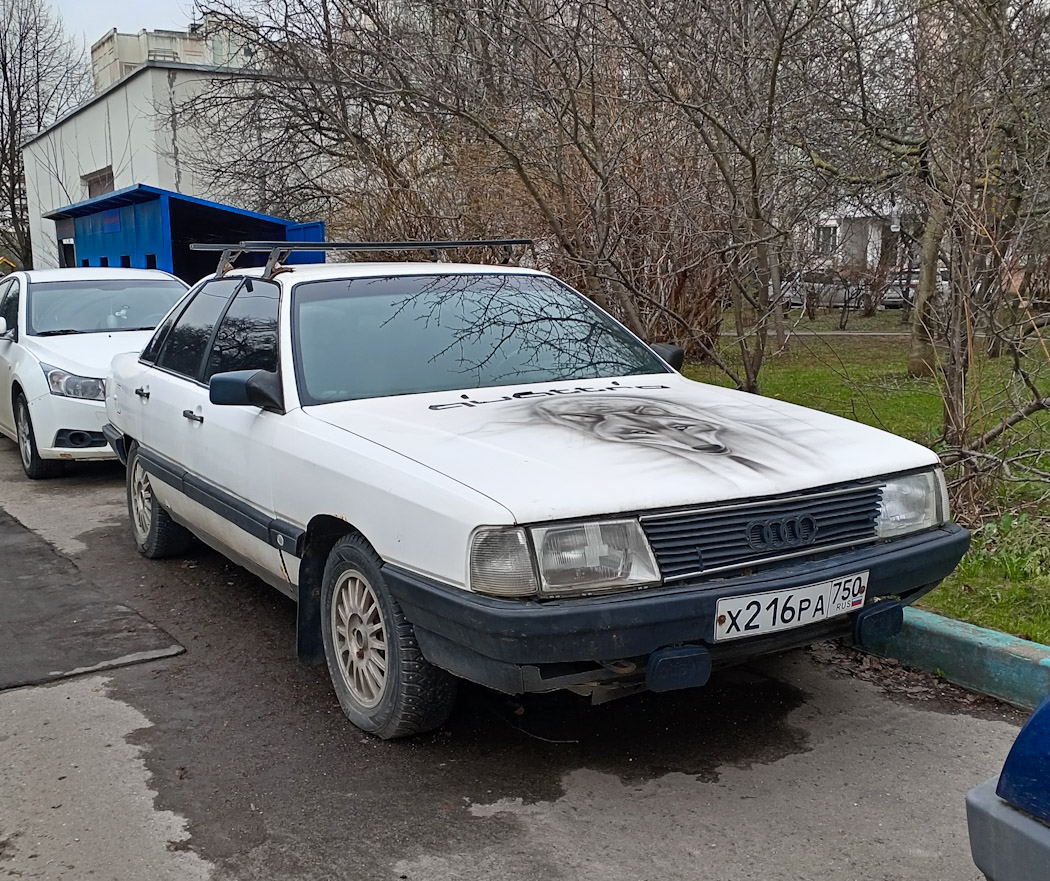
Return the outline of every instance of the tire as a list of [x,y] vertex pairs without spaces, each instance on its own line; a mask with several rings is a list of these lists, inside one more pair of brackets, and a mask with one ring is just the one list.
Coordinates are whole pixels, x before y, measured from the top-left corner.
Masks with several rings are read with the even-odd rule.
[[343,712],[356,727],[385,739],[404,737],[438,728],[448,719],[455,702],[457,680],[447,672],[431,665],[421,654],[412,626],[387,588],[381,569],[381,561],[363,538],[353,535],[338,540],[330,552],[325,568],[321,590],[322,634],[330,677]]
[[126,474],[128,512],[132,536],[139,553],[150,559],[155,559],[179,555],[185,552],[192,539],[190,532],[174,521],[159,503],[152,491],[150,479],[141,462],[138,444],[133,442],[128,454]]
[[34,480],[53,478],[63,471],[63,463],[59,461],[42,459],[39,454],[28,404],[24,395],[20,393],[15,397],[14,410],[16,429],[16,442],[19,449],[22,466],[27,477]]

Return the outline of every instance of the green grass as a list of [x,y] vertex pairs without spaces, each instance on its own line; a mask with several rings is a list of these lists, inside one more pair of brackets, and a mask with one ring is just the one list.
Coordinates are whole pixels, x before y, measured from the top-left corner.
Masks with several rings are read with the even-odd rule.
[[[903,309],[885,309],[866,319],[858,311],[851,312],[847,317],[845,331],[851,333],[907,333],[910,327],[902,321],[909,314]],[[809,332],[840,331],[840,310],[819,310],[814,320],[806,317],[802,310],[792,310],[788,316],[788,323],[798,332]]]
[[[942,412],[941,397],[933,380],[908,377],[906,340],[880,337],[865,338],[804,335],[791,338],[789,352],[771,355],[761,370],[760,381],[763,394],[776,398],[829,412],[871,425],[926,443],[932,442],[939,434]],[[720,385],[733,385],[720,369],[709,365],[688,365],[685,373],[691,378]]]
[[[759,378],[763,394],[860,421],[935,447],[941,432],[944,405],[934,379],[914,379],[907,374],[907,337],[871,337],[798,334],[791,338],[788,351],[768,356]],[[1010,515],[976,527],[973,549],[953,575],[920,603],[923,607],[955,618],[1050,644],[1050,524],[1050,507],[1044,499],[1045,484],[1005,483],[991,508],[1028,511],[1019,518]],[[1007,360],[982,357],[975,359],[970,384],[974,398],[981,398],[985,427],[993,425],[1011,408],[1008,392],[1018,390]],[[1027,423],[1036,433],[1024,443],[1050,450],[1050,414],[1037,414]],[[723,385],[733,385],[721,370],[710,365],[690,364],[684,372],[693,379]],[[1034,353],[1030,368],[1046,382],[1050,377],[1050,368]],[[730,342],[722,340],[722,355],[733,364],[737,358]],[[798,328],[806,329],[804,317]],[[857,331],[864,326],[857,318]]]
[[1045,519],[1022,515],[1017,518],[1008,515],[999,521],[987,523],[974,531],[972,549],[953,575],[922,601],[921,605],[942,614],[1050,645],[1050,526]]

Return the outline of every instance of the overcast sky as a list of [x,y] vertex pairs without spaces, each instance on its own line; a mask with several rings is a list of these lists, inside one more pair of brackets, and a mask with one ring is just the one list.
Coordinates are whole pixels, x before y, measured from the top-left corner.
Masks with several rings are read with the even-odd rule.
[[53,6],[63,19],[67,32],[74,36],[82,37],[88,47],[115,26],[120,32],[135,33],[142,29],[174,29],[185,30],[190,22],[194,0],[51,0]]

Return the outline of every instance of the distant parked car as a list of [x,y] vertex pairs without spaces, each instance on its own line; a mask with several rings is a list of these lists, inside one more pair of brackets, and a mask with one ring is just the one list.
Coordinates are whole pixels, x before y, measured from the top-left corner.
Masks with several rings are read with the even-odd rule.
[[32,480],[56,475],[63,461],[115,458],[100,429],[105,422],[105,380],[111,360],[117,353],[141,351],[157,324],[188,290],[183,282],[167,273],[151,270],[80,268],[13,272],[0,281],[0,432],[17,441],[25,474]]
[[[882,304],[888,308],[900,308],[906,306],[910,307],[914,302],[920,271],[918,267],[900,270],[891,274],[887,281],[882,300]],[[935,302],[942,299],[948,289],[948,281],[943,271],[938,274],[935,291]]]
[[1035,711],[1018,735],[1005,763],[1001,774],[970,790],[966,802],[971,853],[976,866],[992,881],[1050,881],[1050,696]]

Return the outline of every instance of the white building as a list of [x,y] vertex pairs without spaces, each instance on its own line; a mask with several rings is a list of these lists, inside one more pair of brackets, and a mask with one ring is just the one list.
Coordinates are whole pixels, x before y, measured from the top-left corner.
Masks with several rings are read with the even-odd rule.
[[62,262],[58,238],[70,239],[73,233],[56,230],[56,222],[44,216],[66,206],[139,183],[192,196],[207,197],[184,160],[198,147],[195,133],[179,127],[172,111],[219,74],[211,67],[153,60],[139,65],[129,74],[27,141],[22,147],[35,268],[57,267]]
[[143,30],[136,34],[120,33],[114,28],[92,45],[90,54],[94,94],[100,94],[148,62],[171,62],[211,67],[238,68],[244,66],[249,57],[246,45],[233,35],[220,16],[207,13],[201,22],[194,23],[187,31]]
[[[163,269],[193,282],[214,269],[215,255],[190,249],[191,242],[284,241],[324,240],[326,227],[322,221],[298,222],[252,211],[248,206],[218,203],[194,172],[191,157],[201,155],[208,145],[203,136],[183,122],[178,111],[218,80],[241,75],[235,70],[153,59],[138,65],[126,76],[27,141],[22,148],[35,268],[78,266],[121,266]],[[323,253],[297,255],[299,263],[323,258]]]

